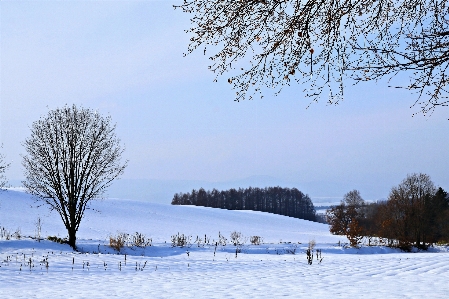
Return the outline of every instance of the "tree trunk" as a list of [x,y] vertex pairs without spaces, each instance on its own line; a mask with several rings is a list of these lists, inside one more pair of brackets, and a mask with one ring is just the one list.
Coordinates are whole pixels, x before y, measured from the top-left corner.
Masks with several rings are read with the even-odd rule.
[[76,249],[76,231],[75,229],[70,227],[71,228],[66,228],[68,229],[68,233],[69,237],[68,243],[75,251]]

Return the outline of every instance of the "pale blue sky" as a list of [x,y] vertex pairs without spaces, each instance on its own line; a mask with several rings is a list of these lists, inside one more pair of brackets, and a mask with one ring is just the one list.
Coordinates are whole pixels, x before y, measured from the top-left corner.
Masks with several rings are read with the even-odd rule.
[[[347,191],[358,188],[364,198],[372,200],[386,197],[391,187],[398,184],[409,172],[426,172],[438,186],[449,188],[449,108],[438,109],[431,117],[411,116],[418,108],[409,108],[417,97],[407,92],[388,88],[386,83],[371,83],[354,87],[347,83],[345,100],[338,106],[325,106],[326,99],[306,110],[309,101],[301,93],[303,87],[294,85],[275,97],[269,93],[262,99],[234,103],[234,92],[224,77],[213,83],[214,75],[207,68],[209,61],[200,51],[184,58],[190,36],[182,31],[189,26],[189,16],[171,8],[176,1],[48,1],[42,2],[0,1],[1,116],[0,135],[4,153],[12,165],[6,176],[13,181],[22,179],[20,154],[24,152],[21,144],[29,135],[30,124],[51,109],[73,103],[96,109],[103,114],[109,114],[117,124],[117,134],[126,146],[125,158],[130,161],[123,177],[129,188],[133,189],[132,180],[156,180],[168,185],[166,194],[200,187],[208,182],[235,182],[236,186],[245,187],[249,184],[275,184],[295,186],[312,197],[341,197]],[[171,198],[152,194],[147,200],[169,202]]]

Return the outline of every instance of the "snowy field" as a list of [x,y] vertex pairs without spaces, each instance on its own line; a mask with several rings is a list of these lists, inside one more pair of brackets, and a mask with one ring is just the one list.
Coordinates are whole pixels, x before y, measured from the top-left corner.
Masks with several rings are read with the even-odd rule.
[[[29,237],[36,237],[36,220],[42,217],[42,237],[52,236],[65,237],[66,233],[59,216],[45,207],[40,207],[24,192],[10,191],[0,193],[0,225],[12,233],[20,230],[21,240],[0,238],[0,298],[106,298],[110,297],[147,298],[278,298],[282,297],[303,298],[423,298],[446,298],[449,291],[449,254],[446,247],[434,247],[428,252],[406,253],[382,247],[346,249],[338,244],[348,243],[345,238],[329,234],[327,225],[267,213],[247,211],[230,211],[199,207],[163,205],[137,201],[109,199],[95,202],[86,213],[77,236],[79,252],[74,252],[67,246],[45,240],[40,242]],[[145,248],[133,247],[125,248],[119,253],[108,246],[110,237],[120,232],[133,233],[138,232],[153,240],[153,245]],[[316,249],[321,250],[321,262],[315,257],[312,265],[308,265],[305,251],[310,240],[316,241]],[[171,246],[171,236],[179,233],[191,237],[191,245],[182,248]],[[242,246],[230,245],[230,234],[235,231],[246,237]],[[250,236],[260,236],[264,239],[262,245],[250,245]],[[227,237],[227,244],[215,246],[219,233]],[[197,237],[207,241],[196,242]]]

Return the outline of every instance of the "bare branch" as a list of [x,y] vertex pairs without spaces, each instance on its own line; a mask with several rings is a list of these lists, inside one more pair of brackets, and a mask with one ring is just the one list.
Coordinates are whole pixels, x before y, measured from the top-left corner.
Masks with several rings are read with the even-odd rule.
[[184,0],[183,4],[174,7],[192,15],[192,27],[185,31],[192,35],[187,54],[199,49],[209,54],[209,49],[217,51],[210,55],[211,64],[209,68],[219,77],[224,75],[236,91],[236,101],[253,98],[256,93],[262,97],[262,92],[268,88],[280,91],[294,81],[305,87],[302,92],[314,102],[320,101],[325,93],[329,92],[328,104],[337,104],[344,99],[344,79],[353,79],[355,83],[379,79],[386,77],[390,79],[401,73],[408,74],[411,83],[406,86],[394,86],[412,90],[418,93],[418,99],[413,106],[417,105],[422,113],[432,113],[436,107],[449,105],[445,72],[448,66],[449,24],[447,0],[238,0]]

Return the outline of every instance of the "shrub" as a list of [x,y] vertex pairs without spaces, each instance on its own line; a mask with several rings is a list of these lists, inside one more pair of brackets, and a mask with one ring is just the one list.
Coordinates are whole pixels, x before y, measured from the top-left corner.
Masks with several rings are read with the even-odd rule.
[[14,233],[12,233],[4,227],[0,227],[0,238],[8,240],[10,240],[13,238],[19,240],[23,237],[21,233],[21,229],[19,228],[18,227]]
[[118,251],[119,251],[124,247],[126,242],[127,242],[129,235],[125,233],[118,233],[118,234],[116,237],[110,236],[110,242],[109,246],[114,249]]
[[19,228],[18,227],[14,233],[13,232],[13,237],[18,240],[20,240],[22,238],[21,229]]
[[198,247],[204,247],[206,244],[210,244],[210,237],[209,239],[205,233],[204,238],[205,239],[200,238],[202,237],[196,236],[196,240],[193,242],[196,243]]
[[190,246],[191,244],[191,237],[183,234],[179,234],[179,231],[177,235],[175,235],[171,236],[171,239],[172,247],[181,247]]
[[251,236],[250,239],[251,244],[254,245],[260,245],[263,241],[262,237],[258,236]]
[[54,236],[49,236],[46,238],[50,241],[62,244],[68,244],[68,242],[67,238],[62,238],[64,239]]
[[130,236],[129,234],[125,233],[118,233],[116,237],[112,236],[110,236],[110,242],[109,246],[114,249],[118,251],[120,251],[123,247],[128,246],[143,247],[152,246],[152,240],[151,238],[147,238],[144,234],[137,232],[134,235]]
[[313,251],[316,245],[316,244],[315,240],[310,240],[308,245],[308,249],[312,251]]
[[235,246],[243,245],[244,243],[244,238],[241,232],[233,231],[230,236],[231,240],[231,243]]
[[152,239],[150,238],[146,238],[146,236],[140,233],[136,232],[135,235],[132,236],[132,241],[131,245],[134,246],[139,247],[143,247],[152,246]]
[[4,227],[0,227],[0,237],[6,239],[6,240],[10,240],[12,235],[11,234],[9,230],[8,230]]
[[308,246],[307,251],[306,249],[307,260],[309,265],[312,265],[313,259],[313,251],[316,245],[316,244],[315,240],[310,240]]
[[227,240],[219,231],[219,236],[218,245],[225,246],[226,246],[227,242]]

